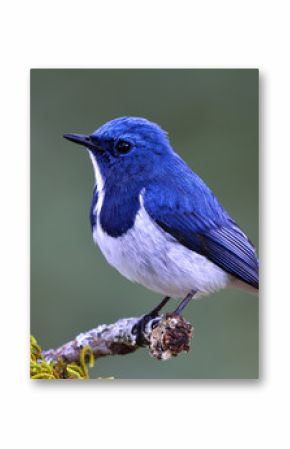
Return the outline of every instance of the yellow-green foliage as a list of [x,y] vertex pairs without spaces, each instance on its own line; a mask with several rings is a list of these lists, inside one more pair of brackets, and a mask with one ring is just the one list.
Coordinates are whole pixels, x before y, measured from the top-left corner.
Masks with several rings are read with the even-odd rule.
[[85,361],[87,357],[89,358],[88,365],[93,368],[94,364],[94,355],[89,347],[84,347],[81,351],[79,364],[75,363],[67,364],[60,359],[55,362],[52,361],[48,363],[43,358],[41,347],[37,343],[36,339],[31,335],[30,346],[30,378],[35,379],[89,379],[88,368]]

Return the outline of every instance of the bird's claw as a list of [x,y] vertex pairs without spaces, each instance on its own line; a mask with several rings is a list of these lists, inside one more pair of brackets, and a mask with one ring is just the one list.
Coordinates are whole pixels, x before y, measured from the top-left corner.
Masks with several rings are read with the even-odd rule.
[[149,313],[151,314],[146,314],[133,326],[132,330],[132,334],[136,336],[136,341],[137,345],[141,346],[145,346],[148,345],[148,337],[151,333],[153,329],[157,326],[161,319],[161,317],[157,314],[159,313]]

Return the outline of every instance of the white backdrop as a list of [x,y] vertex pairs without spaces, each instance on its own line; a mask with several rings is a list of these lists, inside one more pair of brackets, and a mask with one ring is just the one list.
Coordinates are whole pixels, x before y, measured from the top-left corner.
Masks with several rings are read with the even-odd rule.
[[[2,440],[6,448],[38,444],[43,448],[91,446],[122,447],[183,447],[236,449],[268,446],[289,447],[289,333],[290,299],[286,281],[289,276],[289,137],[289,18],[286,1],[267,2],[263,1],[155,1],[98,1],[52,0],[45,2],[27,1],[2,2],[1,11],[1,178],[1,302],[2,309],[1,318],[2,364],[1,370]],[[134,382],[130,381],[100,382],[31,382],[28,375],[29,297],[29,69],[33,67],[207,67],[256,67],[260,69],[261,91],[260,132],[261,172],[261,234],[262,283],[260,315],[261,378],[257,381],[238,381]]]

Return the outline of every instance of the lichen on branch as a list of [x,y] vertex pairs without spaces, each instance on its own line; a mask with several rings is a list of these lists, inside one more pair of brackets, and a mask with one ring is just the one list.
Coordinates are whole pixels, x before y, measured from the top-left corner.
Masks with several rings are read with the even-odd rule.
[[151,316],[145,315],[140,317],[124,318],[119,320],[112,324],[102,324],[91,330],[81,333],[73,340],[56,349],[42,351],[33,338],[31,345],[31,378],[36,379],[41,378],[52,379],[69,378],[88,379],[87,363],[93,366],[95,359],[111,355],[124,355],[135,351],[141,347],[148,347],[150,356],[160,360],[166,360],[177,355],[182,352],[188,352],[190,348],[190,342],[193,335],[193,326],[181,316],[174,314],[164,314]]

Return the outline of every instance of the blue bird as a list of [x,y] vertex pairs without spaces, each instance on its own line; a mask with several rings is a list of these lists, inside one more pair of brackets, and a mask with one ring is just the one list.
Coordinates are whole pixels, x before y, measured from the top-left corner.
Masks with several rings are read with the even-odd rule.
[[165,296],[161,303],[153,310],[156,314],[171,297],[184,298],[175,311],[178,315],[190,300],[229,287],[236,287],[256,294],[259,288],[258,263],[254,247],[245,234],[228,214],[208,187],[173,150],[166,133],[156,124],[140,117],[121,117],[108,122],[88,136],[77,134],[64,134],[65,138],[83,146],[87,149],[93,165],[96,181],[90,211],[90,218],[94,242],[98,245],[107,261],[125,277]]

